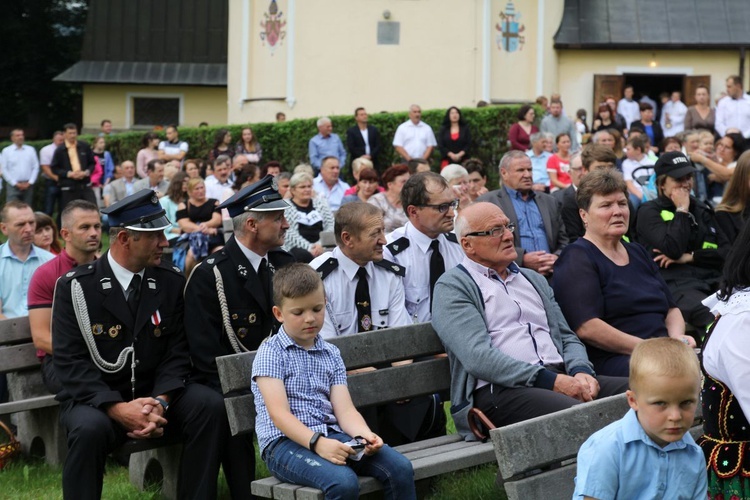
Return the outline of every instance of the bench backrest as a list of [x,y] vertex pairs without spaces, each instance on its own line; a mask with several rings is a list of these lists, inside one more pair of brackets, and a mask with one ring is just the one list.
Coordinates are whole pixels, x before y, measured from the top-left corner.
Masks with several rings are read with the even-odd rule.
[[[347,379],[354,404],[360,408],[448,390],[450,386],[450,371],[447,357],[430,357],[444,352],[444,347],[429,323],[424,323],[340,337],[329,340],[339,348],[347,370],[386,364],[409,359],[426,357],[430,359],[410,364],[389,367],[373,371],[351,375]],[[255,414],[252,393],[250,395],[252,363],[256,352],[217,357],[217,366],[223,390],[232,435],[250,432],[254,427]]]
[[24,316],[0,321],[0,373],[9,373],[31,368],[39,368],[40,364],[36,356],[36,350],[32,342],[28,317]]

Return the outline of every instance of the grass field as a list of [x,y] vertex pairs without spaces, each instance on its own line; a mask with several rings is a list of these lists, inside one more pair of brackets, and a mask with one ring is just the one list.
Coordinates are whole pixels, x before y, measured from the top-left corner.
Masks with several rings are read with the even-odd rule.
[[[61,485],[62,477],[62,467],[53,467],[45,464],[42,460],[27,458],[17,458],[0,472],[0,497],[4,500],[48,500],[62,499]],[[505,493],[494,485],[497,471],[497,463],[492,463],[487,465],[441,476],[432,482],[426,498],[434,500],[505,500]],[[156,490],[139,492],[130,484],[127,469],[113,460],[107,463],[102,498],[114,500],[155,500],[161,498]],[[258,458],[256,462],[256,478],[268,477],[269,473],[263,462]],[[219,477],[219,499],[230,499],[224,479]],[[448,432],[455,433],[452,419],[448,415]]]

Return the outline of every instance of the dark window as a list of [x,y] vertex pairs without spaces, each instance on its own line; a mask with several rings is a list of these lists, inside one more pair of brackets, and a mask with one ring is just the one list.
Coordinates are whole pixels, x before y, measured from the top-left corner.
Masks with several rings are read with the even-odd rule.
[[133,127],[146,126],[153,126],[158,125],[165,126],[169,124],[177,124],[179,121],[180,98],[139,97],[133,97],[133,104],[134,115]]

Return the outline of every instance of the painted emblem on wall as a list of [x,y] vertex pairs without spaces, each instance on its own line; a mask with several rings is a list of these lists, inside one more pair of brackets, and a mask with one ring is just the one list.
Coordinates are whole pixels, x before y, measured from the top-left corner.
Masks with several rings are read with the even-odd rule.
[[500,23],[496,24],[496,30],[500,33],[496,38],[498,49],[503,50],[509,53],[522,50],[525,42],[525,37],[521,34],[525,31],[525,26],[519,22],[521,19],[521,13],[516,11],[513,1],[509,1],[506,5],[505,10],[500,12],[499,16],[501,19]]
[[279,11],[276,0],[272,0],[270,4],[267,12],[264,12],[264,18],[259,25],[264,30],[260,32],[260,38],[264,45],[267,43],[272,55],[277,47],[285,37],[286,33],[285,29],[286,22],[283,18],[283,12]]

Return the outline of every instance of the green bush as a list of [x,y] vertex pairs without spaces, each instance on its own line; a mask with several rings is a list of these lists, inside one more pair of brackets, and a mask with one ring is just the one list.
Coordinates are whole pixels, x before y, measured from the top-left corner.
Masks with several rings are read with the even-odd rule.
[[[491,186],[497,186],[497,166],[501,157],[507,150],[507,137],[510,126],[516,122],[516,114],[521,105],[503,105],[478,108],[465,108],[461,111],[470,128],[473,141],[473,149],[469,151],[469,156],[481,159],[488,171]],[[281,123],[257,123],[251,125],[263,148],[263,162],[275,160],[280,162],[286,170],[292,170],[297,164],[308,161],[308,141],[317,131],[316,124],[317,118],[292,120]],[[240,138],[242,125],[196,128],[180,128],[180,139],[188,142],[190,148],[187,158],[206,158],[212,146],[215,133],[221,128],[227,128],[236,140]],[[384,145],[380,160],[382,166],[399,160],[391,142],[398,126],[409,118],[406,112],[393,113],[375,113],[370,115],[369,122],[379,129]],[[135,160],[144,132],[127,132],[108,137],[108,149],[121,161],[125,159]],[[331,116],[335,131],[345,143],[346,130],[356,124],[353,115]],[[422,118],[437,134],[445,114],[445,109],[423,110]],[[35,200],[42,200],[44,182],[37,182]],[[50,141],[26,141],[38,150]],[[433,167],[436,171],[440,157],[437,147],[433,155]],[[83,135],[81,139],[90,142],[94,137]],[[11,143],[6,141],[0,144],[0,149]],[[345,175],[349,175],[345,168]]]

